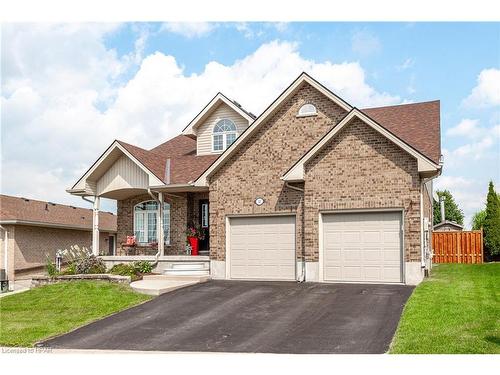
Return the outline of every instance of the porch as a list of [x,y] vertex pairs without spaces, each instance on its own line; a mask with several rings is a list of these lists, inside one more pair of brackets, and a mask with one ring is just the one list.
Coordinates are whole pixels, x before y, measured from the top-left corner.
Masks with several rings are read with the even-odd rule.
[[[169,159],[167,150],[163,153],[152,153],[122,142],[115,141],[96,162],[68,192],[93,204],[93,222],[92,251],[96,256],[100,256],[111,265],[116,263],[146,260],[158,262],[156,271],[197,272],[208,272],[209,262],[209,216],[208,187],[193,186],[191,175],[198,171],[192,169],[199,164],[189,152],[181,158]],[[117,201],[117,233],[104,248],[100,247],[98,222],[101,197]],[[188,229],[196,228],[195,236],[199,246],[188,241]]]

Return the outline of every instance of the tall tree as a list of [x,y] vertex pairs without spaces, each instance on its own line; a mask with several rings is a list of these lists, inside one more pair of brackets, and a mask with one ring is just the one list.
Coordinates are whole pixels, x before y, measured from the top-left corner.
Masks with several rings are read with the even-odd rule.
[[[441,191],[435,191],[439,198],[444,196],[445,214],[445,220],[453,221],[463,226],[464,215],[463,211],[459,208],[452,195],[451,192],[447,190]],[[441,222],[440,203],[434,200],[433,204],[433,208],[434,224],[435,225]]]
[[481,209],[483,210],[478,211],[473,215],[471,224],[472,230],[479,230],[484,227],[484,222],[486,215],[486,209]]
[[493,181],[490,181],[488,191],[486,206],[486,214],[483,227],[484,229],[484,236],[485,254],[487,258],[493,255],[500,255],[500,201],[498,196],[494,189]]

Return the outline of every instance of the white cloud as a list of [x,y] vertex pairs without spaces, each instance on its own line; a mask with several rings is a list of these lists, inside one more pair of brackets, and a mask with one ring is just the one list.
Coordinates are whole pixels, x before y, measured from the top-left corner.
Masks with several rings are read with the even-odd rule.
[[178,34],[188,38],[192,38],[197,37],[206,36],[216,28],[216,24],[207,22],[167,22],[162,24],[161,31],[166,31]]
[[381,43],[377,36],[367,31],[356,31],[353,35],[351,39],[351,47],[354,52],[364,56],[379,52],[381,49]]
[[401,98],[374,89],[366,81],[364,70],[358,62],[345,62],[338,64],[308,60],[300,55],[296,44],[276,41],[264,44],[252,53],[228,66],[212,60],[199,74],[185,74],[176,58],[159,52],[143,57],[135,74],[126,83],[117,79],[142,57],[148,32],[139,33],[134,52],[120,59],[114,51],[105,47],[103,37],[117,28],[89,32],[89,26],[66,28],[58,26],[16,25],[3,32],[2,57],[6,67],[2,87],[2,191],[8,194],[20,194],[36,198],[81,204],[80,200],[71,197],[65,192],[105,149],[116,138],[145,147],[152,147],[178,133],[219,89],[258,115],[301,71],[306,71],[354,105],[361,107],[399,103]]
[[492,69],[485,69],[481,71],[477,79],[477,85],[473,88],[471,93],[463,102],[464,105],[470,107],[482,108],[500,106],[500,69],[490,68]]
[[485,133],[483,129],[479,127],[479,120],[475,119],[464,119],[454,127],[448,129],[446,134],[450,136],[463,136],[469,138],[475,138]]

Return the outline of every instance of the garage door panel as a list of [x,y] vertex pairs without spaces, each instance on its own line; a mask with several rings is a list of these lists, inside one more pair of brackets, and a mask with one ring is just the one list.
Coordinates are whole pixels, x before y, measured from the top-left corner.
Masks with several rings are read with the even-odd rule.
[[231,218],[229,223],[230,239],[229,257],[230,277],[237,279],[295,280],[295,216],[262,216],[260,217],[251,217]]
[[402,244],[401,221],[401,212],[362,212],[356,213],[323,214],[323,277],[325,281],[382,282],[401,282],[401,248]]

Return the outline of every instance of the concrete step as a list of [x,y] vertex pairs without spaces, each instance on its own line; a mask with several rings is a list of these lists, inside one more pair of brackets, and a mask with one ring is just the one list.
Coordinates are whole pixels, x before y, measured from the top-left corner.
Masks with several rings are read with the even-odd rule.
[[188,262],[173,262],[167,265],[163,272],[164,275],[169,275],[176,276],[174,275],[183,276],[208,276],[210,272],[210,263],[205,261],[198,262],[194,261],[190,261]]
[[190,280],[202,282],[208,281],[211,277],[208,275],[164,275],[166,274],[161,275],[157,274],[158,275],[147,275],[143,276],[143,280],[162,280],[183,281],[188,281]]

